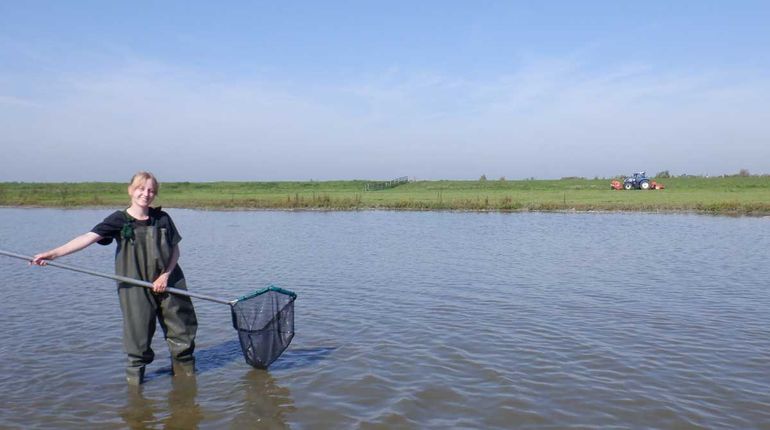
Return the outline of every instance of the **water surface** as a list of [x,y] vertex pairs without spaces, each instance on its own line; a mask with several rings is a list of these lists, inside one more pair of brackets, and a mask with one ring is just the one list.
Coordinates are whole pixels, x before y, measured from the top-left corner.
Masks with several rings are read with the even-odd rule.
[[[251,369],[242,360],[227,306],[198,300],[198,374],[193,380],[171,377],[167,350],[159,332],[153,345],[157,355],[142,390],[132,390],[124,384],[120,310],[112,281],[52,268],[29,267],[20,261],[0,256],[0,428],[322,428],[409,429],[484,428],[770,428],[770,329],[767,252],[770,229],[769,218],[730,218],[689,215],[394,212],[214,212],[171,209],[182,236],[180,261],[192,290],[229,300],[271,283],[297,292],[295,340],[268,372]],[[107,210],[0,209],[0,248],[32,255],[88,230],[111,211]],[[60,261],[110,272],[115,248],[96,245]]]

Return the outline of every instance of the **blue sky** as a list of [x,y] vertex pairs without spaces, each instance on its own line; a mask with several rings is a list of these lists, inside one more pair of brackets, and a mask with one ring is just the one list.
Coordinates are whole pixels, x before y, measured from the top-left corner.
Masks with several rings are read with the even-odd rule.
[[126,181],[136,169],[152,170],[163,181],[356,179],[410,176],[418,179],[543,178],[570,176],[605,177],[638,171],[718,175],[746,169],[753,173],[770,173],[770,2],[766,1],[388,1],[264,2],[197,2],[3,1],[0,10],[0,181]]

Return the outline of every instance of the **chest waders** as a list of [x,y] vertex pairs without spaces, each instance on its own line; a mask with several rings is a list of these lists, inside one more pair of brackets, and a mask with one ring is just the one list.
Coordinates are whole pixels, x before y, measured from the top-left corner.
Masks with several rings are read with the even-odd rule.
[[[149,289],[122,282],[118,282],[118,292],[123,319],[123,340],[128,359],[126,374],[129,383],[139,384],[143,381],[145,366],[153,361],[155,355],[150,345],[156,328],[156,319],[162,329],[171,354],[173,372],[191,375],[194,371],[194,341],[197,329],[197,320],[193,306],[189,297],[169,293],[155,294]],[[157,227],[151,220],[149,225],[137,225],[130,217],[118,243],[115,265],[117,275],[152,282],[165,271],[172,252],[166,229]],[[169,277],[168,286],[186,291],[186,285],[182,269],[177,265]]]

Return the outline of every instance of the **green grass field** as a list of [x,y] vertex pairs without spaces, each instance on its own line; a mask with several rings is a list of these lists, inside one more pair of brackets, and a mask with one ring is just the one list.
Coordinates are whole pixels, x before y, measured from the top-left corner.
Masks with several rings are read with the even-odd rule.
[[[426,210],[557,211],[684,211],[723,214],[770,215],[770,176],[731,176],[710,178],[684,177],[663,179],[666,190],[644,191],[611,191],[608,179],[448,181],[417,181],[378,191],[363,191],[368,181],[251,182],[162,183],[156,204],[167,207],[217,209],[312,209],[345,210],[380,209]],[[120,207],[129,204],[125,183],[9,183],[0,183],[0,205],[20,207]]]

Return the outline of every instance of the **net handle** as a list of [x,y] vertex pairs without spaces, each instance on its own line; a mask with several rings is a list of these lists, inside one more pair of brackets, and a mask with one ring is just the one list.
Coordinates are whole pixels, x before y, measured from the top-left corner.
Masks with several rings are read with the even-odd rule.
[[[48,260],[46,260],[46,265],[58,268],[110,279],[135,285],[147,288],[154,288],[152,283],[131,278],[118,275],[104,273],[76,266],[64,264]],[[232,306],[237,301],[230,301],[202,294],[191,292],[184,290],[171,287],[167,287],[166,291],[170,293],[211,301]],[[0,249],[0,255],[4,255],[10,257],[20,259],[29,262],[33,261],[33,257],[20,254]]]

